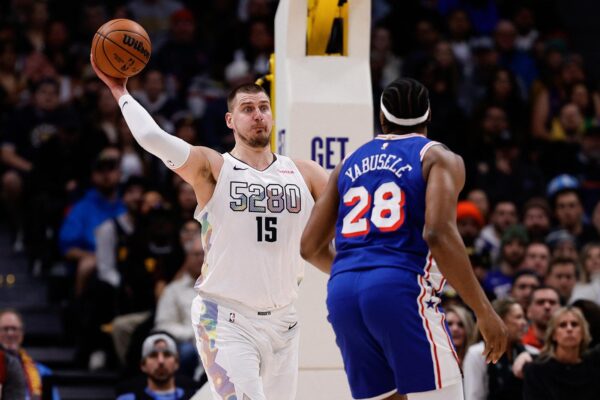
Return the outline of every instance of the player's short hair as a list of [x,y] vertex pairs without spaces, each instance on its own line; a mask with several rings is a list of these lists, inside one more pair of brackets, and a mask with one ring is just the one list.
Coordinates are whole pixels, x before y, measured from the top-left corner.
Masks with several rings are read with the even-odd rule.
[[401,132],[414,132],[426,126],[430,120],[431,116],[429,97],[427,88],[419,82],[410,78],[399,78],[388,85],[383,92],[380,105],[383,116],[384,132],[400,131]]
[[238,93],[245,93],[249,94],[264,93],[268,96],[268,95],[264,88],[258,84],[252,83],[245,83],[233,89],[229,94],[227,98],[227,104],[229,113],[233,110],[233,103]]

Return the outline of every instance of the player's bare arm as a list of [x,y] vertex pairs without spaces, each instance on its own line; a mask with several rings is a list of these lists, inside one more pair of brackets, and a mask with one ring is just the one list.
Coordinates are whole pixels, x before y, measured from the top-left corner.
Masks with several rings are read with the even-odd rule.
[[[193,146],[176,137],[164,132],[138,103],[132,100],[130,105],[126,100],[120,106],[123,112],[126,107],[134,108],[141,117],[134,120],[124,113],[126,121],[130,127],[135,138],[144,149],[162,159],[175,172],[194,187],[198,203],[201,208],[211,199],[223,161],[222,156],[217,152],[207,147]],[[126,87],[128,78],[114,78],[103,73],[95,64],[92,56],[90,56],[91,65],[98,77],[107,85],[116,101],[119,102],[124,96],[129,94]],[[135,123],[135,130],[131,127]]]
[[339,202],[339,194],[337,188],[338,175],[342,165],[341,162],[332,173],[322,194],[316,202],[306,226],[301,239],[301,253],[302,257],[326,274],[330,274],[335,252],[331,243],[335,234],[335,223],[337,219],[337,209]]
[[430,148],[423,159],[423,177],[427,183],[425,225],[423,235],[440,270],[444,276],[465,302],[476,314],[478,325],[485,342],[484,354],[486,361],[496,363],[505,351],[507,342],[507,331],[505,325],[494,311],[477,280],[473,272],[463,243],[456,225],[456,207],[458,196],[464,185],[465,179],[464,163],[461,158],[443,147],[438,145]]
[[325,191],[329,177],[326,171],[317,163],[311,160],[305,160],[295,159],[293,160],[303,177],[315,201],[317,201],[323,193]]

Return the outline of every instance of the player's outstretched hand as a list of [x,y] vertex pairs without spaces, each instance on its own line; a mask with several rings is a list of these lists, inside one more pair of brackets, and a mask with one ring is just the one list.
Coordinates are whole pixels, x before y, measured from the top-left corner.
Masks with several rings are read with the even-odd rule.
[[500,318],[492,309],[482,315],[477,315],[477,323],[485,343],[485,347],[482,354],[486,359],[486,363],[496,363],[506,350],[508,337],[507,333],[507,329],[504,323]]
[[101,81],[102,81],[106,84],[111,91],[118,90],[125,90],[127,82],[127,78],[118,78],[112,77],[108,75],[101,71],[95,63],[92,54],[90,54],[90,63],[94,71]]

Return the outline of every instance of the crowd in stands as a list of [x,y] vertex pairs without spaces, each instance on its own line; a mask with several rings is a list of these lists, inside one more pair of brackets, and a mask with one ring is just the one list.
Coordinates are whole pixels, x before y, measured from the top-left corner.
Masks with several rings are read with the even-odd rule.
[[[11,0],[0,4],[0,167],[3,221],[11,228],[13,250],[27,255],[31,273],[42,278],[59,274],[69,283],[61,298],[69,332],[78,349],[78,364],[87,369],[119,369],[125,378],[138,374],[140,365],[177,354],[180,371],[193,379],[201,375],[188,314],[203,256],[199,223],[194,220],[196,201],[193,189],[135,143],[110,92],[96,77],[89,64],[90,45],[95,30],[111,18],[133,18],[146,28],[153,43],[151,62],[140,75],[129,79],[128,89],[165,130],[193,144],[228,151],[234,140],[224,123],[227,90],[265,75],[274,45],[274,18],[277,0],[121,0],[69,2],[68,8],[58,0]],[[477,277],[509,330],[509,351],[498,364],[485,366],[474,319],[450,286],[441,293],[449,327],[465,376],[466,399],[561,398],[559,394],[577,388],[583,397],[600,389],[600,365],[595,346],[600,340],[600,96],[583,56],[574,52],[553,1],[481,0],[372,0],[371,62],[375,132],[380,132],[377,120],[380,93],[398,75],[420,79],[429,89],[433,119],[428,134],[462,156],[467,170],[467,183],[457,210],[457,222]],[[167,350],[152,351],[154,344],[142,345],[150,332],[162,330],[173,336],[177,348],[163,338]],[[576,365],[580,374],[569,372],[573,379],[555,378],[566,365]]]

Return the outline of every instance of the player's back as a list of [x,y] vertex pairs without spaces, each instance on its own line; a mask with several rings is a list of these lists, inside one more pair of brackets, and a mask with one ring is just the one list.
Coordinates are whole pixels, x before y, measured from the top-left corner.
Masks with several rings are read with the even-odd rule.
[[381,135],[362,146],[345,160],[339,173],[338,186],[340,201],[336,226],[336,249],[337,253],[332,269],[332,276],[340,272],[378,267],[394,267],[412,270],[422,275],[430,259],[428,246],[422,237],[425,219],[425,199],[426,183],[423,178],[421,165],[424,154],[433,145],[438,144],[419,134],[406,135]]

